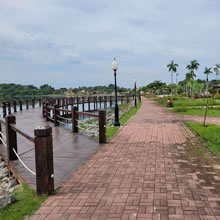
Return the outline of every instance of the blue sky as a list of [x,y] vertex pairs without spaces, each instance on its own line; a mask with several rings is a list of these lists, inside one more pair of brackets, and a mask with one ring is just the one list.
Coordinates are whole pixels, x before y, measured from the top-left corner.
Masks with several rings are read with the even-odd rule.
[[[185,66],[193,59],[197,59],[201,65],[197,73],[197,78],[205,78],[203,72],[205,66],[214,67],[215,63],[220,63],[220,46],[219,42],[220,30],[220,0],[214,0],[120,0],[79,0],[0,0],[0,83],[13,83],[41,85],[47,83],[57,88],[62,87],[71,87],[101,85],[107,85],[113,82],[113,72],[111,68],[112,61],[115,56],[119,62],[118,79],[119,86],[132,87],[135,78],[140,87],[155,80],[160,80],[170,83],[170,76],[166,66],[172,59],[179,64],[179,80],[183,80],[186,72]],[[215,78],[215,74],[210,78]]]

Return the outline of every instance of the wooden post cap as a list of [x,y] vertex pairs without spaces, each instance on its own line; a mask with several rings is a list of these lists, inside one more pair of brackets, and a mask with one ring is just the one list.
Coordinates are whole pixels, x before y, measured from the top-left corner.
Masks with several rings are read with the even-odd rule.
[[35,128],[34,131],[34,135],[37,137],[46,137],[51,135],[52,133],[52,127],[48,126],[39,126]]
[[10,123],[11,122],[15,123],[16,121],[16,117],[13,115],[9,115],[7,116],[6,117],[6,121]]
[[102,114],[105,114],[106,112],[106,110],[105,109],[101,109],[98,111]]

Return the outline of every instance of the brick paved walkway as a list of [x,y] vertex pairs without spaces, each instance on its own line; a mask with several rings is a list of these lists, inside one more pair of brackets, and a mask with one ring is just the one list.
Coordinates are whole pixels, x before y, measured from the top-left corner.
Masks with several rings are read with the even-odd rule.
[[[204,117],[205,116],[193,115],[181,115],[183,116],[178,116],[181,117],[183,120],[188,121],[202,123],[203,123]],[[209,124],[213,124],[220,125],[220,117],[213,117],[207,116],[206,123]]]
[[[111,144],[107,144],[90,160],[83,166],[76,171],[57,194],[50,197],[30,219],[132,219],[156,219],[160,220],[169,219],[220,219],[220,179],[217,174],[219,172],[211,166],[203,163],[195,155],[191,155],[188,150],[201,143],[199,139],[173,114],[166,109],[147,99],[143,99],[143,103],[137,114],[113,137]],[[215,167],[220,170],[220,165]]]

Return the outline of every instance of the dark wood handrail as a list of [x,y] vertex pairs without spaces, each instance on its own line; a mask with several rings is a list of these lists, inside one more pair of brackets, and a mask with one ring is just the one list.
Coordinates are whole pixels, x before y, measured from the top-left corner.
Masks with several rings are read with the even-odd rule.
[[32,142],[33,144],[34,142],[34,138],[26,134],[22,131],[16,127],[16,124],[10,124],[12,130],[13,130],[18,133],[24,137],[28,140]]
[[72,111],[67,109],[56,108],[57,111],[70,112]]
[[97,118],[100,116],[97,114],[92,113],[82,112],[77,111],[75,112],[79,115],[82,115],[92,117],[96,117]]
[[0,123],[4,124],[5,125],[6,124],[4,120],[0,119]]
[[54,110],[54,107],[50,106],[46,107],[51,110]]

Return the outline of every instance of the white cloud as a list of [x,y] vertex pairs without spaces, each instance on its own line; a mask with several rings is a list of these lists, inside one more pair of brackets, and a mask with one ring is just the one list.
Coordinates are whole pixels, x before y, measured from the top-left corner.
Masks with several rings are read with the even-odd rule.
[[[65,0],[61,1],[55,0],[0,0],[0,54],[1,70],[7,72],[1,79],[21,83],[27,79],[22,77],[36,75],[36,64],[38,73],[48,74],[54,71],[58,79],[66,74],[67,78],[62,80],[63,86],[77,86],[82,83],[94,85],[98,83],[106,84],[111,78],[110,74],[112,58],[115,56],[119,59],[121,75],[127,78],[120,78],[123,86],[130,85],[133,78],[147,83],[155,79],[167,80],[169,76],[166,67],[167,63],[173,58],[180,66],[179,71],[184,77],[186,64],[192,59],[197,59],[204,65],[211,65],[220,60],[218,38],[220,31],[220,17],[218,13],[220,5],[218,0],[189,0],[183,1],[169,0],[165,1],[157,0],[140,0],[134,1],[130,0],[110,1],[87,0],[75,1]],[[37,84],[41,82],[34,77],[29,77],[30,83]],[[14,76],[18,70],[18,61],[21,75],[18,79]],[[48,76],[47,83],[58,85],[58,82],[51,80]],[[75,79],[71,85],[71,76]],[[28,62],[28,69],[24,68]],[[70,77],[69,71],[73,73]],[[75,74],[78,77],[76,81]]]

